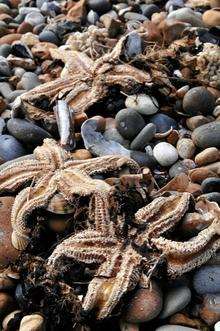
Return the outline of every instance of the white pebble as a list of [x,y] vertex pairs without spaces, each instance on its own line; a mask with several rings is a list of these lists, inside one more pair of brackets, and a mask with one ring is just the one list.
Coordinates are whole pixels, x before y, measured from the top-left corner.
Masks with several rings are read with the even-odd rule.
[[153,150],[153,154],[158,163],[163,166],[169,166],[173,164],[177,161],[178,157],[178,153],[175,147],[170,144],[165,142],[161,142],[156,145]]
[[127,108],[131,108],[137,111],[142,114],[146,115],[150,115],[155,114],[158,110],[159,105],[158,104],[157,100],[155,98],[148,95],[142,94],[135,94],[137,95],[132,95],[127,97],[125,103],[125,104]]

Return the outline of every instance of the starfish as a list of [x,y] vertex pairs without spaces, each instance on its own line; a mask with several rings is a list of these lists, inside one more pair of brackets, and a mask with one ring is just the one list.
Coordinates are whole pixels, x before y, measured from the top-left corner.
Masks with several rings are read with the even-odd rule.
[[131,90],[135,86],[139,84],[146,86],[151,82],[150,74],[134,67],[128,64],[119,64],[119,57],[122,51],[123,46],[127,36],[123,36],[118,42],[111,52],[102,56],[98,59],[94,61],[84,53],[72,50],[51,50],[52,58],[60,59],[66,64],[61,74],[61,77],[51,82],[43,84],[23,94],[15,103],[14,111],[20,110],[20,107],[25,108],[25,115],[32,120],[55,121],[55,117],[53,111],[48,111],[38,108],[37,104],[46,99],[51,104],[56,100],[61,98],[65,100],[70,107],[74,109],[75,113],[75,119],[79,118],[86,117],[85,113],[93,104],[107,96],[109,87],[115,85],[119,86],[125,91]]
[[119,215],[116,222],[110,221],[109,213],[99,196],[95,195],[96,203],[100,205],[100,214],[96,219],[94,227],[78,233],[66,239],[56,247],[48,260],[49,272],[53,272],[57,260],[62,256],[66,256],[73,259],[78,262],[82,262],[88,264],[96,264],[98,268],[94,277],[89,284],[88,289],[83,302],[83,308],[87,313],[93,309],[97,309],[97,319],[103,319],[110,315],[112,311],[126,292],[132,289],[141,282],[148,284],[152,274],[161,261],[166,260],[167,263],[168,275],[173,277],[184,273],[198,266],[207,261],[210,257],[220,246],[220,224],[219,213],[214,215],[212,224],[190,241],[185,242],[181,242],[165,239],[164,234],[173,229],[179,222],[187,211],[191,195],[188,193],[175,193],[168,197],[158,197],[146,206],[138,210],[134,218],[133,225],[128,225],[123,215]]
[[[33,210],[40,208],[47,208],[51,211],[60,213],[59,200],[63,208],[63,213],[70,213],[73,209],[73,202],[76,197],[95,195],[97,192],[103,195],[103,201],[107,201],[107,197],[112,187],[103,180],[91,178],[92,175],[115,171],[119,171],[122,167],[128,167],[133,172],[139,171],[139,166],[132,160],[128,158],[117,156],[108,156],[86,160],[78,160],[71,158],[70,154],[63,149],[53,139],[45,139],[43,145],[35,149],[32,157],[25,159],[18,159],[3,165],[0,174],[0,192],[7,191],[15,191],[23,184],[32,180],[32,185],[23,189],[16,197],[12,210],[11,219],[13,231],[12,236],[12,242],[15,248],[22,250],[26,247],[29,241],[30,233],[30,228],[27,227],[26,220]],[[51,199],[55,199],[55,204],[51,203]],[[96,211],[96,204],[94,208]]]

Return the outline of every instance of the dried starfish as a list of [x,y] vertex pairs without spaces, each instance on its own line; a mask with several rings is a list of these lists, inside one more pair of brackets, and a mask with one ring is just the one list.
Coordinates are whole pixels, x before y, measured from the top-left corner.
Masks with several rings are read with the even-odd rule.
[[100,213],[96,220],[94,229],[90,229],[76,234],[65,240],[57,246],[48,261],[49,272],[53,272],[57,260],[63,255],[72,258],[76,261],[88,264],[95,264],[99,266],[94,278],[89,284],[87,293],[84,299],[83,308],[86,311],[97,310],[97,319],[103,319],[109,315],[126,292],[132,289],[142,280],[149,281],[152,274],[159,262],[163,259],[167,259],[168,275],[173,276],[180,275],[206,262],[215,251],[220,247],[219,230],[220,224],[219,214],[215,214],[215,218],[211,225],[206,229],[200,232],[198,236],[187,242],[178,242],[166,239],[161,236],[174,228],[184,215],[188,208],[190,197],[190,193],[176,193],[168,197],[159,197],[137,212],[134,219],[135,227],[127,225],[122,215],[119,215],[116,223],[111,222],[108,211],[98,195],[95,196],[96,203],[100,205]]
[[119,64],[119,59],[125,40],[127,36],[123,36],[118,42],[111,52],[94,61],[85,54],[80,52],[69,50],[51,50],[52,57],[61,59],[65,62],[65,66],[60,78],[48,83],[43,84],[24,94],[20,97],[15,104],[15,110],[20,109],[21,103],[25,110],[26,116],[32,120],[55,121],[55,117],[52,111],[40,109],[36,104],[45,99],[51,104],[54,100],[62,98],[75,110],[75,118],[82,116],[93,104],[107,96],[109,86],[115,85],[120,86],[125,92],[138,84],[146,85],[151,82],[151,78],[149,74],[128,64]]
[[52,139],[45,139],[43,146],[37,147],[34,151],[33,158],[29,159],[13,161],[8,164],[6,163],[0,173],[0,192],[17,190],[23,184],[28,181],[32,180],[34,184],[24,189],[17,195],[12,210],[11,219],[13,231],[12,236],[12,242],[15,248],[23,250],[29,241],[30,230],[27,226],[26,221],[27,216],[35,209],[49,206],[51,208],[51,199],[56,198],[56,202],[61,199],[64,208],[68,208],[77,196],[91,196],[92,194],[101,193],[104,200],[108,198],[104,197],[110,192],[111,186],[102,180],[92,178],[91,176],[95,174],[104,173],[119,170],[124,166],[126,166],[135,172],[139,170],[138,165],[133,161],[125,157],[113,156],[109,156],[87,160],[78,160],[71,158],[69,153],[64,150]]

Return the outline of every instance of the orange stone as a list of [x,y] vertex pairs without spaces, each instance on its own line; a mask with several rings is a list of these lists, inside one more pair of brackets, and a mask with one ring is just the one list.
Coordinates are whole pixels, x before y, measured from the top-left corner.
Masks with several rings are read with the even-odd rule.
[[18,33],[11,33],[13,34],[9,34],[4,36],[0,38],[0,45],[7,44],[12,44],[14,41],[19,40],[20,40],[20,39],[22,35]]

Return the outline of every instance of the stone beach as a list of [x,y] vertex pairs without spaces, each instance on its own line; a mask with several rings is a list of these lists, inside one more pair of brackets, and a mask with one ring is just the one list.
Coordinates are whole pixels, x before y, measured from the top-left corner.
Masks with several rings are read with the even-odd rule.
[[220,75],[220,0],[45,0],[0,0],[0,331],[199,331],[220,331]]

